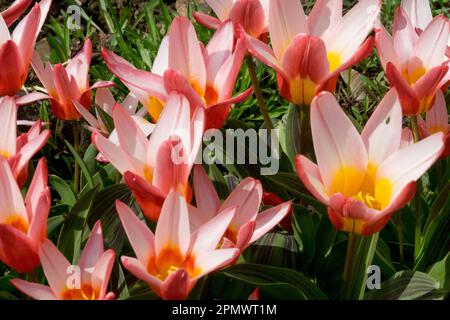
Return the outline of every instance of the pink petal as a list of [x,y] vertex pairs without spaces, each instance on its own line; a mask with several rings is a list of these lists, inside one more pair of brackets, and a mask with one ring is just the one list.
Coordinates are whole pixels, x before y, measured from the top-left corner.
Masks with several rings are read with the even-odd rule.
[[161,296],[161,292],[162,282],[161,280],[153,276],[149,273],[144,265],[137,259],[123,256],[122,255],[121,260],[124,267],[126,269],[137,278],[147,283],[158,296]]
[[50,288],[41,284],[29,282],[21,279],[13,279],[9,281],[16,287],[16,288],[30,297],[36,300],[58,300]]
[[444,60],[445,62],[445,56],[450,30],[450,26],[443,14],[434,18],[433,20],[423,32],[420,37],[412,53],[412,56],[419,58],[425,68],[429,69],[430,68],[441,65]]
[[322,181],[319,170],[318,166],[302,155],[298,155],[296,158],[296,167],[297,173],[301,180],[305,186],[311,193],[314,197],[320,201],[325,204],[328,202],[328,196]]
[[29,223],[28,217],[20,190],[11,171],[10,167],[7,161],[0,157],[0,190],[2,190],[0,193],[0,223],[8,223],[8,219],[17,215],[27,223]]
[[92,275],[92,288],[99,290],[99,297],[105,297],[108,285],[115,259],[115,252],[110,249],[103,253],[103,255],[96,262]]
[[402,124],[402,110],[396,91],[393,89],[387,93],[366,124],[361,135],[368,152],[369,158],[369,162],[373,165],[380,165],[386,158],[399,149],[401,140]]
[[428,129],[437,129],[441,130],[444,134],[448,134],[448,117],[446,103],[445,98],[443,93],[440,89],[438,92],[437,90],[434,106],[427,112],[426,117],[426,125]]
[[308,19],[308,23],[310,34],[316,36],[322,36],[328,31],[335,27],[342,18],[343,0],[336,0],[332,1],[326,0],[317,0],[313,8],[309,14]]
[[250,243],[252,243],[256,241],[260,238],[265,234],[271,230],[282,221],[291,210],[292,206],[292,202],[286,202],[266,210],[258,214],[256,221],[256,225]]
[[424,139],[419,142],[399,150],[399,151],[391,156],[382,163],[377,172],[377,180],[386,179],[392,184],[393,188],[391,199],[395,199],[398,195],[410,182],[418,180],[434,163],[440,156],[444,148],[444,136],[442,133],[438,133]]
[[432,14],[429,2],[422,0],[402,0],[401,5],[402,9],[406,12],[415,27],[424,30],[432,20]]
[[139,261],[146,265],[147,265],[151,257],[155,256],[154,247],[154,235],[144,222],[140,220],[132,210],[128,206],[121,202],[117,200],[116,203],[116,207],[118,214],[126,233],[128,238]]
[[69,262],[53,243],[52,244],[49,240],[45,240],[39,249],[39,255],[44,272],[50,287],[56,296],[59,297],[63,294],[67,286],[68,275],[67,271],[71,264]]
[[152,69],[152,73],[160,76],[163,76],[165,71],[169,68],[169,36],[165,36],[162,40],[157,54],[153,62]]
[[225,21],[227,19],[235,1],[236,0],[205,0],[206,2],[211,8],[217,16],[221,21]]
[[205,275],[227,266],[233,262],[239,255],[239,249],[235,248],[227,248],[225,249],[220,249],[212,251],[206,252],[199,256],[195,261],[196,265],[201,269],[201,274],[194,279],[197,279]]
[[395,13],[393,25],[393,42],[395,50],[399,57],[402,57],[406,60],[411,54],[413,49],[417,42],[419,38],[416,32],[414,27],[408,17],[402,9],[398,7]]
[[155,250],[157,254],[169,246],[173,246],[184,257],[190,247],[190,232],[188,211],[185,199],[175,191],[171,191],[167,197],[162,207],[155,234]]
[[82,252],[79,260],[78,265],[82,271],[83,274],[86,269],[92,269],[103,254],[104,252],[103,240],[101,220],[98,220],[92,229],[91,233],[87,242]]
[[194,190],[196,198],[196,203],[197,207],[208,215],[208,216],[213,217],[218,211],[221,204],[220,200],[213,184],[209,178],[205,170],[202,165],[195,165],[194,168],[193,182]]
[[[319,169],[322,180],[329,193],[333,193],[337,190],[332,190],[336,172],[342,172],[343,180],[340,187],[344,189],[336,191],[351,193],[358,188],[364,177],[365,172],[368,163],[367,154],[364,144],[358,132],[341,108],[332,94],[328,92],[323,92],[314,99],[311,108],[311,125],[313,141]],[[350,168],[351,175],[341,171],[343,168]]]
[[7,9],[2,12],[1,11],[1,15],[8,26],[12,25],[26,10],[28,8],[32,1],[30,0],[15,0]]
[[278,60],[281,60],[284,55],[285,51],[290,44],[294,37],[300,33],[308,33],[308,27],[305,15],[300,1],[294,0],[273,0],[270,2],[269,19],[269,23],[270,35],[273,49]]
[[183,269],[178,269],[171,273],[164,281],[161,288],[161,297],[165,300],[182,300],[186,299],[190,290],[193,285],[190,280],[188,273]]
[[194,17],[197,22],[198,23],[203,26],[210,29],[216,30],[220,27],[221,23],[222,22],[218,19],[200,12],[195,12],[193,15]]
[[239,0],[235,1],[234,5],[228,17],[235,23],[240,24],[249,35],[257,38],[263,33],[266,25],[266,18],[263,6],[259,0]]
[[16,146],[17,128],[16,124],[17,118],[17,110],[18,108],[13,98],[6,96],[0,99],[0,111],[2,115],[3,119],[3,124],[0,128],[0,154],[2,157],[7,159],[12,156],[16,155]]
[[89,87],[89,72],[92,54],[92,44],[89,38],[87,38],[84,44],[83,48],[75,57],[71,59],[66,68],[67,73],[71,76],[74,77],[78,85],[80,92],[88,91]]
[[188,81],[192,84],[200,95],[203,95],[205,91],[206,81],[206,71],[203,56],[195,30],[190,21],[185,17],[176,17],[171,26],[169,36],[169,67],[180,72],[185,76]]
[[192,243],[189,254],[194,257],[201,255],[206,252],[213,251],[217,246],[223,236],[234,216],[237,210],[237,207],[229,207],[218,214],[207,222],[201,225],[192,236]]

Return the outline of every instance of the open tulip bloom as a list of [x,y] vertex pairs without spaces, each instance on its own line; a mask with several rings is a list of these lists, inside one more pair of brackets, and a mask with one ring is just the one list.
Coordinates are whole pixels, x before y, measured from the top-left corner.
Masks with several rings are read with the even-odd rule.
[[50,136],[50,130],[42,130],[42,124],[40,120],[36,121],[32,126],[27,133],[22,134],[17,138],[17,115],[18,107],[14,99],[6,96],[7,97],[0,98],[0,113],[4,118],[4,122],[0,129],[0,155],[3,159],[7,160],[12,170],[14,176],[20,187],[27,181],[28,175],[28,164],[31,159],[46,143]]
[[115,258],[115,253],[112,249],[104,251],[101,223],[98,221],[94,226],[90,236],[80,257],[78,264],[79,272],[72,268],[71,264],[51,241],[47,240],[40,246],[39,255],[43,270],[49,284],[49,286],[45,286],[41,284],[29,282],[21,279],[14,279],[10,281],[16,288],[36,300],[114,300],[115,294],[111,292],[107,293],[107,288]]
[[201,165],[197,165],[194,169],[194,189],[197,207],[190,207],[190,220],[192,228],[195,229],[214,218],[219,213],[229,208],[236,207],[237,209],[236,214],[226,230],[222,243],[222,247],[236,247],[242,252],[249,246],[280,223],[291,210],[291,202],[285,202],[276,206],[259,213],[263,194],[263,190],[260,182],[252,178],[246,178],[238,185],[222,204],[212,183]]
[[143,221],[138,218],[132,210],[120,201],[116,201],[116,208],[126,233],[137,258],[122,256],[122,263],[124,267],[138,278],[146,282],[158,296],[164,299],[186,299],[189,293],[200,278],[233,262],[239,254],[239,249],[233,248],[217,249],[222,237],[234,215],[235,208],[226,209],[211,220],[201,225],[195,230],[191,230],[188,208],[184,198],[176,192],[172,190],[165,200],[157,226],[154,234]]
[[98,82],[91,86],[89,84],[89,72],[92,54],[92,44],[89,37],[85,42],[82,50],[73,58],[69,62],[66,67],[60,64],[53,66],[49,63],[43,64],[37,52],[34,53],[32,63],[33,68],[37,76],[45,88],[48,95],[42,95],[42,98],[49,98],[54,115],[61,120],[79,120],[81,116],[73,102],[77,102],[89,111],[91,107],[92,89],[109,87],[113,86],[114,82],[102,81]]
[[445,85],[450,79],[449,65],[450,61],[446,54],[447,45],[450,34],[450,25],[447,18],[441,15],[434,18],[419,35],[404,10],[400,6],[395,13],[392,38],[382,26],[376,32],[376,44],[379,57],[391,85],[397,89],[402,106],[404,115],[412,116],[420,114],[429,110],[433,104],[436,92]]
[[193,164],[201,144],[204,127],[204,113],[203,108],[198,108],[191,119],[189,101],[182,95],[172,92],[167,100],[166,105],[149,139],[136,123],[125,109],[118,105],[113,108],[113,117],[118,141],[118,145],[96,132],[92,136],[92,141],[105,158],[123,175],[127,184],[133,192],[138,202],[146,216],[154,221],[157,221],[164,199],[171,189],[175,189],[190,201],[191,192],[188,180]]
[[381,0],[361,0],[342,18],[342,0],[330,1],[318,0],[309,16],[305,15],[300,1],[294,0],[271,0],[269,14],[269,31],[272,44],[272,50],[267,44],[253,37],[246,36],[249,52],[262,62],[275,69],[278,75],[278,83],[281,94],[285,99],[297,105],[309,105],[316,94],[322,91],[334,91],[339,74],[343,71],[360,62],[371,53],[373,46],[373,37],[366,38],[372,29],[380,11]]
[[206,2],[216,14],[217,18],[198,12],[194,13],[194,16],[197,22],[210,29],[218,29],[224,21],[230,20],[242,26],[246,33],[250,36],[257,38],[268,32],[269,22],[269,6],[270,0],[206,0]]
[[[419,0],[401,0],[401,7],[408,16],[417,33],[419,34],[423,32],[430,23],[432,22],[433,18],[432,12],[429,1]],[[450,36],[447,43],[447,55],[450,59]]]
[[386,224],[394,212],[408,203],[415,194],[415,181],[425,173],[441,155],[444,147],[444,137],[442,133],[437,133],[419,142],[400,149],[402,130],[402,113],[395,90],[391,90],[377,108],[360,135],[339,105],[332,94],[324,92],[314,99],[311,110],[311,126],[317,165],[301,155],[296,158],[297,173],[310,192],[320,201],[328,206],[328,214],[333,225],[340,230],[368,236],[381,230]]
[[199,42],[194,27],[186,17],[176,17],[170,28],[169,34],[162,42],[152,68],[152,72],[138,70],[124,59],[105,49],[103,51],[103,56],[109,69],[119,78],[147,109],[153,120],[157,121],[171,91],[176,91],[182,93],[189,99],[193,114],[196,108],[204,108],[206,113],[206,128],[220,128],[227,117],[232,104],[242,101],[252,93],[251,88],[232,98],[234,86],[245,54],[245,44],[243,39],[236,40],[233,23],[229,22],[222,25],[205,48]]
[[[20,21],[11,34],[8,29],[7,25],[12,23],[11,18],[13,21],[16,17],[16,12],[14,12],[17,7],[12,7],[12,16],[8,16],[8,9],[5,22],[3,14],[0,17],[0,96],[15,96],[22,88],[27,78],[36,40],[45,20],[51,4],[51,0],[43,0],[38,4],[36,4],[26,16]],[[21,5],[18,0],[16,4],[19,6],[19,11],[22,11]]]
[[1,188],[0,197],[0,261],[19,272],[22,273],[32,272],[39,264],[38,250],[40,245],[47,238],[47,220],[50,209],[50,190],[47,185],[48,174],[45,159],[40,160],[27,193],[24,201],[22,194],[18,186],[8,163],[2,158],[0,158],[0,184]]

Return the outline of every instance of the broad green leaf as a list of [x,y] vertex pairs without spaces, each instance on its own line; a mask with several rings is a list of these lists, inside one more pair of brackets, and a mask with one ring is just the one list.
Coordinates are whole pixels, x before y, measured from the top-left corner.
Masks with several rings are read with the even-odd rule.
[[421,272],[415,272],[407,270],[396,273],[392,278],[381,284],[381,289],[368,291],[364,299],[373,300],[397,300],[438,299],[442,299],[442,291],[438,290],[438,282],[431,276]]
[[314,258],[315,252],[315,226],[311,216],[306,207],[298,205],[293,205],[293,227],[294,237],[297,242],[301,254],[302,266],[303,270],[307,270],[309,265],[311,264]]
[[73,191],[71,187],[68,183],[59,177],[55,175],[49,175],[49,182],[53,188],[59,195],[61,199],[60,203],[63,204],[69,205],[71,207],[75,204],[76,200],[76,196]]
[[440,261],[435,263],[431,268],[428,273],[431,276],[439,282],[439,287],[447,291],[447,295],[450,290],[450,253],[448,253],[444,259]]
[[[289,292],[289,296],[283,296],[284,299],[313,299],[326,300],[327,296],[321,291],[319,287],[308,278],[301,273],[291,269],[274,267],[256,264],[251,264],[246,263],[234,265],[223,272],[227,276],[257,287],[266,292],[270,295],[275,285],[275,290],[280,290],[281,285],[286,287],[285,292]],[[293,292],[296,293],[294,298]]]
[[73,264],[77,261],[80,255],[81,245],[83,241],[83,236],[87,236],[89,232],[85,232],[86,222],[88,215],[98,191],[98,186],[85,193],[77,202],[76,202],[64,223],[63,227],[62,227],[58,241],[58,248]]

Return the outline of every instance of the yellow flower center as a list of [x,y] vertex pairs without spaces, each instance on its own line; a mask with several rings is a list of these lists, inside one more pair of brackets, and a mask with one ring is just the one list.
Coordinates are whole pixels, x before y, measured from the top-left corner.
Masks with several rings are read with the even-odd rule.
[[156,258],[150,259],[147,269],[149,273],[163,281],[171,274],[179,269],[184,269],[192,279],[201,273],[201,269],[195,265],[195,257],[184,257],[176,246],[170,244],[161,250],[160,254]]
[[341,193],[346,197],[355,199],[365,204],[367,207],[378,210],[384,210],[389,204],[391,199],[393,186],[389,179],[383,178],[381,179],[376,177],[378,167],[372,164],[369,164],[365,172],[362,172],[356,168],[350,167],[343,167],[337,170],[330,188],[329,190],[329,194]]
[[422,66],[415,69],[411,72],[409,72],[408,68],[405,68],[402,73],[403,77],[407,80],[410,85],[414,85],[427,71],[428,70],[424,67]]
[[164,107],[164,103],[162,101],[155,97],[150,97],[145,106],[148,112],[152,119],[152,120],[156,122],[158,120],[161,113]]
[[26,234],[28,233],[29,225],[28,221],[27,221],[20,215],[14,214],[6,219],[5,224],[11,225],[11,226],[20,231]]
[[329,67],[330,73],[336,70],[341,64],[342,63],[341,58],[339,54],[335,52],[328,52],[327,54],[327,58],[329,63]]
[[92,286],[87,285],[83,285],[81,289],[70,289],[66,288],[62,296],[63,296],[63,300],[97,300],[97,299],[99,295],[92,287]]
[[8,151],[0,150],[0,156],[6,160],[10,158],[11,155],[10,154]]

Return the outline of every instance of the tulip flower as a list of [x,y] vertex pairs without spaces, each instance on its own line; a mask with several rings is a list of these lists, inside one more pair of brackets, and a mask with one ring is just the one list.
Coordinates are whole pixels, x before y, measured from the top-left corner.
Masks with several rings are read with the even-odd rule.
[[191,192],[188,180],[190,172],[202,142],[202,138],[204,126],[204,112],[202,108],[197,108],[191,120],[189,101],[182,95],[172,92],[166,102],[166,106],[162,112],[160,118],[149,139],[145,135],[126,110],[118,105],[113,108],[113,118],[119,144],[113,143],[97,132],[92,134],[92,141],[105,158],[123,175],[127,184],[133,192],[145,215],[153,221],[157,221],[164,200],[171,189],[175,189],[190,201]]
[[30,160],[46,143],[50,136],[50,132],[48,129],[41,132],[42,126],[40,119],[34,123],[27,133],[25,133],[17,137],[17,114],[18,106],[13,98],[6,96],[0,99],[0,112],[3,116],[5,121],[0,128],[0,156],[8,162],[15,178],[20,187],[25,183],[28,177],[28,164]]
[[31,4],[31,0],[16,0],[12,5],[11,3],[10,7],[3,11],[1,14],[7,26],[9,26],[15,22],[25,11],[29,6]]
[[327,205],[329,218],[335,227],[340,230],[368,236],[381,230],[386,224],[394,212],[407,204],[415,194],[415,183],[431,166],[439,158],[444,146],[442,133],[435,134],[415,144],[400,149],[402,130],[402,112],[395,90],[391,90],[384,98],[371,117],[360,135],[331,93],[324,92],[314,99],[311,110],[311,126],[317,165],[301,155],[296,158],[297,173],[305,186],[316,199]]
[[422,136],[425,138],[433,134],[438,132],[442,132],[445,136],[445,149],[441,157],[446,157],[450,156],[450,125],[448,122],[448,116],[445,98],[442,91],[438,91],[436,95],[435,103],[433,107],[426,113],[426,118],[425,122],[422,118],[419,118],[419,125]]
[[36,300],[114,300],[115,294],[111,292],[107,293],[107,288],[115,258],[115,252],[110,249],[106,251],[104,250],[101,224],[99,220],[94,226],[90,236],[83,251],[82,252],[77,266],[73,266],[64,256],[53,243],[46,239],[40,247],[39,252],[39,257],[41,261],[44,273],[50,286],[47,286],[37,283],[28,282],[21,279],[14,279],[10,281],[16,288]]
[[309,105],[316,94],[322,91],[334,91],[339,74],[343,71],[360,62],[371,53],[373,46],[373,37],[366,38],[372,29],[380,11],[381,1],[377,0],[361,0],[342,18],[342,0],[332,1],[318,0],[307,18],[299,0],[272,0],[270,4],[269,17],[269,31],[273,49],[269,48],[265,43],[252,37],[246,36],[249,52],[263,63],[275,69],[278,75],[278,83],[281,94],[287,100],[297,105]]
[[216,30],[226,21],[230,20],[237,24],[239,24],[243,27],[247,34],[253,37],[258,38],[262,35],[268,32],[269,22],[269,4],[270,0],[206,0],[206,2],[212,9],[217,16],[217,18],[198,12],[194,13],[194,16],[198,23],[208,28]]
[[89,72],[92,54],[92,44],[89,37],[85,42],[82,50],[73,58],[69,62],[66,67],[60,64],[52,65],[48,62],[45,67],[36,51],[33,56],[32,63],[33,68],[37,76],[47,91],[47,98],[49,99],[54,115],[61,120],[78,120],[82,117],[74,105],[74,101],[78,102],[85,108],[89,110],[91,106],[91,97],[93,89],[109,87],[113,86],[114,82],[104,81],[98,82],[90,87],[89,82]]
[[393,28],[393,37],[389,35],[383,27],[379,28],[376,32],[376,44],[379,57],[391,86],[397,88],[402,106],[404,115],[410,116],[418,115],[429,110],[433,104],[436,92],[450,80],[449,60],[445,55],[448,40],[450,33],[450,26],[447,19],[442,15],[435,17],[428,25],[422,33],[418,36],[410,20],[400,6],[395,13]]
[[[415,28],[418,34],[422,33],[433,19],[432,13],[430,5],[428,1],[420,0],[402,0],[401,6],[404,11],[408,16],[412,24]],[[450,59],[450,36],[447,42],[447,47],[446,54]]]
[[237,207],[237,211],[226,231],[222,242],[224,247],[236,247],[242,252],[249,246],[271,230],[285,218],[291,210],[291,202],[285,202],[259,213],[263,192],[263,190],[260,182],[252,178],[246,178],[239,184],[222,204],[212,183],[201,165],[197,165],[194,169],[194,189],[197,207],[190,207],[191,211],[190,215],[193,229],[197,228],[208,221],[214,218],[218,212],[223,212],[226,208]]
[[139,220],[132,210],[120,201],[116,202],[117,211],[128,238],[137,258],[122,256],[121,260],[124,267],[136,277],[146,282],[160,298],[173,300],[186,299],[189,293],[199,279],[204,276],[233,262],[239,254],[238,250],[233,248],[217,249],[218,245],[234,214],[235,208],[227,209],[194,231],[190,229],[190,217],[186,202],[182,196],[175,191],[171,191],[165,200],[154,235],[143,221]]
[[[31,11],[19,22],[12,34],[10,34],[7,25],[10,20],[6,22],[2,16],[0,16],[0,96],[14,96],[20,91],[26,80],[37,37],[44,23],[51,4],[51,0],[42,0],[39,4],[35,4]],[[8,19],[14,18],[15,13],[13,11],[13,16]]]
[[24,201],[21,191],[15,180],[12,172],[6,160],[0,157],[0,183],[2,187],[0,194],[0,261],[11,268],[21,273],[32,272],[39,264],[38,250],[40,245],[47,238],[47,220],[50,208],[50,191],[47,185],[48,176],[46,163],[44,158],[40,160],[32,180]]
[[192,115],[195,109],[200,107],[206,110],[206,128],[220,128],[227,117],[232,104],[237,103],[247,98],[252,91],[248,90],[232,98],[234,86],[245,54],[245,45],[242,39],[235,40],[233,23],[229,22],[221,26],[205,48],[198,41],[194,27],[186,17],[177,17],[172,24],[168,36],[163,40],[153,64],[152,73],[134,68],[130,63],[115,54],[104,49],[103,56],[109,69],[119,78],[147,109],[153,120],[157,121],[171,91],[176,91],[185,95],[191,103]]

